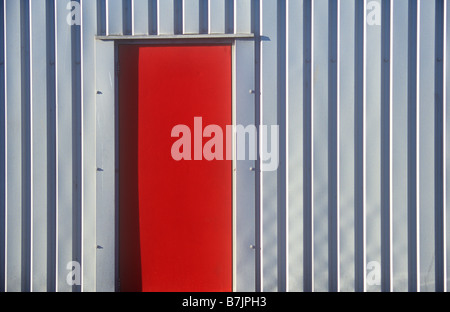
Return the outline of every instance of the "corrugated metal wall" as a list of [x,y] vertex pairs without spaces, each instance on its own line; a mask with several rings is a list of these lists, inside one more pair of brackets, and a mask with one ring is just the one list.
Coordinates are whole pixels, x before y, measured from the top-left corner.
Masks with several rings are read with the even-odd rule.
[[[98,208],[98,188],[96,124],[100,117],[96,115],[96,35],[137,36],[183,34],[255,34],[256,120],[265,125],[280,124],[280,168],[274,172],[256,172],[256,232],[255,287],[247,290],[282,291],[366,291],[446,290],[449,282],[447,275],[449,245],[447,187],[448,127],[450,116],[447,112],[448,38],[448,0],[285,0],[79,0],[80,10],[68,0],[0,0],[0,130],[0,265],[0,291],[80,291],[108,290],[98,276],[115,272],[103,272],[97,246],[102,237],[114,234],[98,232],[104,219]],[[67,265],[71,260],[82,263],[82,287],[66,284]],[[381,285],[372,285],[379,264],[381,268]],[[79,18],[82,26],[68,24],[67,17]]]

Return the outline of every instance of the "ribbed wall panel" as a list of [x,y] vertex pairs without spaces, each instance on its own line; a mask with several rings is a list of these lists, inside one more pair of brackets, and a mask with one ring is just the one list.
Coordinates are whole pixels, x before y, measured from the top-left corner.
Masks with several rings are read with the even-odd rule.
[[[109,239],[113,233],[115,199],[104,188],[114,188],[114,161],[107,156],[114,151],[114,46],[112,42],[99,40],[96,36],[150,37],[178,35],[255,34],[254,44],[243,41],[236,47],[246,51],[236,61],[242,70],[250,62],[255,75],[237,77],[237,103],[255,102],[251,119],[236,117],[236,121],[280,126],[279,154],[280,164],[276,172],[260,172],[262,162],[256,163],[254,172],[238,175],[236,182],[250,187],[239,187],[238,198],[245,198],[252,211],[244,214],[254,221],[254,262],[238,268],[237,273],[249,280],[235,284],[237,290],[294,291],[447,291],[450,241],[448,204],[449,184],[449,85],[449,0],[77,0],[0,0],[0,291],[91,291],[116,289],[115,247]],[[82,287],[67,285],[67,263],[79,260],[82,270]],[[252,256],[246,242],[237,242],[237,250],[248,261]],[[237,112],[248,111],[248,107],[238,107]],[[252,231],[243,232],[250,241]]]

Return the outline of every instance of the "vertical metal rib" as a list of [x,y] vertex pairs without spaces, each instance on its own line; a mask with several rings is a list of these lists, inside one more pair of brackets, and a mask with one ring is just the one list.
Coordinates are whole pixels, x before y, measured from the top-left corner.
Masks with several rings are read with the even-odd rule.
[[5,39],[5,35],[4,33],[5,29],[4,25],[5,21],[4,12],[5,14],[4,5],[4,0],[0,1],[0,292],[5,292],[5,252],[6,254],[5,245],[5,224],[6,220],[5,209],[5,172],[6,149],[5,142],[6,131],[5,114],[5,45],[4,47]]
[[[261,87],[264,93],[261,97],[261,121],[264,126],[278,125],[278,90],[277,86],[278,76],[277,66],[278,42],[277,24],[278,22],[278,9],[277,2],[270,0],[265,0],[261,2],[261,33],[263,34],[261,46]],[[277,170],[268,171],[265,163],[267,159],[262,159],[261,186],[262,194],[261,201],[263,221],[262,229],[263,243],[262,247],[263,253],[263,291],[277,291],[278,287],[277,278],[277,222],[278,188],[278,177]],[[268,144],[268,132],[261,129],[260,133],[261,147],[261,151],[267,150]]]
[[[72,259],[82,265],[81,244],[82,239],[81,235],[82,231],[82,188],[81,184],[82,178],[82,107],[81,92],[82,88],[81,79],[81,26],[74,26],[71,28],[72,50],[72,114],[73,136],[72,140],[73,162],[72,166],[73,186],[72,197],[73,201],[72,206],[72,229],[73,233],[72,250]],[[81,285],[73,285],[73,292],[81,292]],[[124,23],[124,32],[126,27]]]
[[443,21],[443,38],[444,42],[443,47],[443,114],[444,121],[443,130],[443,208],[443,275],[444,291],[448,292],[449,283],[450,281],[448,277],[449,261],[448,253],[449,249],[448,243],[450,242],[448,236],[449,234],[448,229],[449,223],[448,219],[450,215],[448,212],[447,189],[448,184],[447,183],[448,175],[447,177],[448,167],[447,153],[449,145],[448,140],[448,135],[447,131],[449,126],[448,123],[448,118],[446,117],[449,112],[447,105],[448,101],[447,95],[448,89],[447,90],[448,76],[448,29],[449,25],[448,22],[449,18],[448,11],[448,1],[444,1],[444,5],[443,12],[444,16]]
[[174,2],[174,33],[177,34],[182,34],[183,32],[183,0],[173,0]]
[[[217,33],[224,34],[226,31],[226,3],[230,1],[222,0],[208,0],[208,33],[213,34]],[[256,1],[252,0],[251,5],[252,5],[251,24],[254,29],[255,21],[256,23],[255,17],[259,14],[256,10]],[[254,31],[251,32],[256,35],[258,34]]]
[[149,6],[148,4],[149,12],[148,14],[149,18],[149,26],[148,26],[150,36],[151,35],[156,35],[158,32],[158,1],[156,0],[149,0]]
[[6,227],[6,291],[21,291],[23,270],[22,269],[22,249],[23,243],[22,232],[22,206],[22,180],[23,176],[22,171],[22,148],[23,128],[22,123],[23,119],[22,110],[22,94],[21,90],[22,82],[22,66],[21,57],[22,53],[21,44],[21,5],[20,1],[6,1],[5,10],[5,43],[6,47],[5,51],[6,105],[6,163]]
[[278,50],[277,54],[278,80],[277,79],[278,87],[278,125],[280,126],[279,133],[279,160],[277,190],[278,195],[277,212],[277,250],[278,272],[278,292],[287,292],[287,202],[286,179],[287,158],[286,157],[287,144],[286,137],[287,128],[286,107],[286,32],[286,1],[278,1],[278,16],[277,20],[278,24]]
[[381,143],[381,209],[381,273],[382,291],[389,292],[393,290],[392,279],[392,182],[392,120],[391,85],[391,66],[392,62],[391,55],[391,38],[392,34],[391,29],[391,0],[382,0],[382,21],[381,30],[382,34],[381,43],[382,59],[381,80]]
[[106,35],[106,0],[97,0],[97,35]]
[[20,13],[21,25],[21,68],[22,72],[21,76],[22,102],[22,189],[22,291],[27,292],[31,291],[31,199],[31,159],[32,155],[31,144],[31,109],[30,86],[30,10],[28,1],[21,1],[20,5],[21,15]]
[[328,84],[329,95],[328,110],[329,125],[328,130],[329,142],[328,177],[329,181],[328,188],[329,197],[328,210],[329,219],[328,220],[328,230],[329,242],[328,246],[329,286],[329,291],[334,292],[338,292],[340,288],[339,285],[340,276],[339,271],[340,264],[339,257],[339,239],[340,235],[339,226],[339,94],[339,76],[338,71],[339,65],[339,10],[340,0],[329,0],[329,61]]
[[419,227],[418,210],[418,142],[418,50],[418,4],[417,0],[409,0],[408,52],[408,290],[411,292],[419,291],[420,278],[419,271],[419,235],[418,231]]
[[91,292],[95,290],[96,252],[96,232],[95,223],[96,215],[95,210],[96,193],[96,150],[95,146],[96,94],[96,90],[95,76],[90,74],[91,68],[95,67],[95,42],[91,39],[96,35],[97,11],[97,6],[96,2],[90,1],[82,1],[81,6],[82,17],[81,38],[81,92],[82,104],[81,108],[82,112],[82,147],[82,164],[81,168],[82,172],[81,181],[82,203],[81,207],[82,211],[81,230],[81,265],[82,292]]
[[[152,19],[151,12],[151,8],[148,7],[153,4],[148,0],[135,0],[130,3],[131,9],[131,35],[146,35],[151,34],[151,23]],[[89,23],[82,23],[88,25],[82,29],[90,30]],[[83,10],[83,16],[86,16],[90,14]],[[86,8],[86,3],[82,6]],[[89,10],[93,11],[93,8]]]
[[[258,160],[256,161],[255,180],[255,240],[256,244],[255,263],[255,288],[256,292],[262,292],[262,216],[261,169],[261,160],[258,152]],[[255,50],[255,90],[255,123],[260,126],[262,122],[261,115],[261,37],[260,33],[261,29],[260,22],[261,9],[259,0],[254,0],[252,3],[252,19],[253,31],[256,35]],[[261,149],[261,142],[259,138],[257,149],[259,152]],[[225,30],[227,30],[228,18],[226,18]],[[231,2],[230,0],[225,3]]]
[[47,289],[50,293],[56,291],[56,223],[57,225],[56,216],[56,83],[55,60],[55,6],[53,0],[47,0],[46,6],[47,34],[47,71],[46,75],[47,83],[47,134],[48,132],[47,159],[48,163],[47,168],[48,181],[47,196],[48,200],[47,221],[48,228],[47,231],[47,243],[48,247],[47,252]]
[[230,34],[234,33],[234,2],[233,0],[229,0],[225,2],[225,32],[229,34]]
[[[126,7],[127,0],[106,0],[106,35],[123,35],[126,28],[127,28],[124,23],[126,21],[124,17],[125,16],[124,11]],[[55,5],[58,7],[61,5],[58,0]],[[57,21],[58,23],[61,17],[57,14]]]
[[132,0],[122,0],[122,4],[123,8],[122,13],[123,11],[123,34],[126,35],[132,35],[134,34],[133,29],[134,21]]
[[45,77],[47,69],[47,63],[46,44],[47,40],[46,35],[46,0],[32,0],[30,4],[30,72],[31,86],[30,90],[31,98],[31,126],[32,182],[31,203],[32,207],[31,218],[31,292],[42,292],[47,291],[47,230],[48,226],[47,221],[47,152],[48,148],[47,141],[47,99],[46,95],[47,85],[47,81]]
[[446,277],[446,237],[445,192],[445,168],[444,164],[445,154],[445,146],[444,127],[446,115],[445,113],[444,98],[444,66],[444,21],[445,17],[444,0],[436,0],[435,33],[435,127],[435,275],[436,291],[441,292],[446,291],[446,286],[447,282]]
[[366,175],[366,167],[365,160],[366,156],[365,135],[365,108],[366,103],[365,80],[365,50],[366,10],[365,1],[356,1],[355,10],[355,290],[358,292],[366,291],[366,219],[366,185],[365,181]]
[[208,0],[200,0],[199,11],[199,33],[202,34],[207,34],[209,30],[208,31],[209,19],[209,7]]
[[162,0],[157,0],[157,34],[162,35],[173,35],[174,33],[175,22],[174,18],[175,18],[174,8],[175,8],[174,4],[175,0],[168,1]]
[[313,142],[312,137],[313,133],[312,98],[312,25],[312,0],[304,0],[304,39],[303,43],[304,47],[304,94],[303,98],[304,112],[304,174],[303,178],[304,192],[304,243],[304,292],[312,292],[314,289],[314,268],[313,213],[313,176],[312,172],[313,164]]

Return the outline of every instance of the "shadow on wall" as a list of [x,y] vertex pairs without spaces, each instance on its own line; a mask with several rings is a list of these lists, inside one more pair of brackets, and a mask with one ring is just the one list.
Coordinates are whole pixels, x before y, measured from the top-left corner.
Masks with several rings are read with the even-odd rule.
[[119,166],[121,181],[126,181],[126,183],[119,183],[119,232],[119,242],[120,254],[119,263],[120,291],[131,292],[140,292],[142,288],[141,259],[140,242],[138,176],[138,64],[135,60],[139,58],[139,48],[131,46],[127,46],[119,48],[119,57],[121,66],[121,70],[125,74],[120,76],[129,78],[127,79],[120,79],[119,84],[119,124],[120,130],[119,143],[120,147],[119,158]]

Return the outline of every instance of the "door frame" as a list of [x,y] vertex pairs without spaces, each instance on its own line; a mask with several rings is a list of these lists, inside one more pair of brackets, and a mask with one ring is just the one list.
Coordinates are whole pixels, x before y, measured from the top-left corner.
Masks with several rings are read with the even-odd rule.
[[[227,44],[232,46],[232,125],[257,125],[255,91],[255,41],[253,35],[230,35],[189,35],[133,37],[129,36],[98,36],[96,42],[96,151],[97,167],[96,192],[96,239],[97,243],[96,264],[96,283],[98,291],[116,291],[120,290],[119,279],[119,197],[118,156],[119,149],[118,138],[119,77],[120,69],[118,51],[119,45],[138,45],[145,46],[166,44],[173,45],[206,44],[210,45]],[[259,161],[249,160],[236,161],[236,139],[233,134],[232,192],[233,196],[232,207],[232,243],[233,267],[232,271],[233,291],[256,291],[257,259],[261,250],[256,233],[256,218],[257,170]]]

